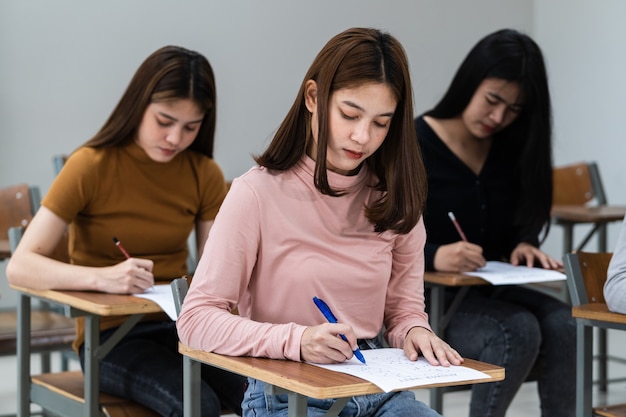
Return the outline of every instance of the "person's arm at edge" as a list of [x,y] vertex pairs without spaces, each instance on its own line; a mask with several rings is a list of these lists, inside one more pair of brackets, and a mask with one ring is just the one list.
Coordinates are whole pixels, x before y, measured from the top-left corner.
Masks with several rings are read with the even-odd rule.
[[604,286],[604,296],[609,310],[619,313],[626,314],[626,218],[622,225],[611,260],[609,265],[607,279]]

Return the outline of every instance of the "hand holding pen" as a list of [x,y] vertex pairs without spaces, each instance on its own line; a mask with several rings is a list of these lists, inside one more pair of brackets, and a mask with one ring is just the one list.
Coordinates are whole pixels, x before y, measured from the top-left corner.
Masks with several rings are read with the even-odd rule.
[[[121,286],[120,290],[106,292],[118,292],[135,293],[142,292],[154,285],[154,277],[152,273],[153,261],[146,259],[136,258],[132,258],[128,252],[117,237],[113,237],[113,242],[126,259],[127,261],[115,266],[117,278],[112,277],[118,284],[109,283],[117,287]],[[122,270],[120,278],[120,269]]]
[[[336,323],[338,322],[336,318],[332,312],[329,306],[322,300],[316,297],[312,297],[315,304],[325,317],[329,323]],[[353,351],[354,354],[357,358],[360,361],[364,364],[366,364],[365,359],[360,351],[357,346],[357,349]],[[344,334],[340,334],[340,336],[344,341],[349,342]]]
[[447,213],[461,240],[453,243],[440,245],[436,251],[433,261],[434,267],[436,271],[459,272],[473,271],[484,266],[486,262],[482,254],[482,247],[469,241],[455,215],[451,211]]
[[468,240],[462,229],[453,212],[449,211],[451,212],[448,212],[448,216],[451,220],[453,224],[461,238],[464,242],[468,242]]

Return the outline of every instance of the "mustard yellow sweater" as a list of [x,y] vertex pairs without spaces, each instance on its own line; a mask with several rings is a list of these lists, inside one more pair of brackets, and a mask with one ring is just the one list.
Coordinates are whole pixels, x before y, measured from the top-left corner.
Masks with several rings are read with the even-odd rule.
[[[69,251],[72,264],[89,266],[108,266],[124,261],[124,256],[113,243],[113,237],[117,237],[131,256],[154,260],[154,280],[167,282],[186,273],[187,240],[197,220],[205,221],[214,219],[227,192],[223,173],[215,161],[194,151],[184,151],[168,163],[154,162],[135,142],[121,147],[103,148],[81,148],[71,155],[41,203],[70,224]],[[119,326],[126,317],[114,317],[101,319],[101,330]],[[76,349],[84,342],[84,320],[77,320]],[[168,320],[164,314],[157,319]],[[145,317],[152,320],[157,317]]]

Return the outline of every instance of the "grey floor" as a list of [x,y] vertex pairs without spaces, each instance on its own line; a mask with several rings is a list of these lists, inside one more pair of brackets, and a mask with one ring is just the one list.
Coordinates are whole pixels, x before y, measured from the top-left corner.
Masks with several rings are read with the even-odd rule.
[[[0,357],[0,414],[14,413],[16,409],[16,379],[17,365],[14,357]],[[535,382],[525,383],[515,398],[513,403],[506,417],[527,417],[540,416],[538,396]],[[448,417],[464,417],[468,415],[469,391],[447,393],[444,397],[444,405],[443,416]],[[594,393],[594,405],[621,403],[626,403],[626,382],[611,383],[606,394],[599,394],[596,389]],[[610,331],[609,336],[609,353],[617,356],[622,352],[626,357],[626,332]],[[609,369],[609,378],[626,377],[626,365],[612,363]],[[420,390],[416,392],[417,398],[428,403],[428,390]],[[36,356],[32,362],[33,371],[37,372],[39,363]],[[58,366],[58,360],[53,360],[54,364]],[[38,409],[33,405],[33,410]],[[73,363],[72,367],[77,366]]]

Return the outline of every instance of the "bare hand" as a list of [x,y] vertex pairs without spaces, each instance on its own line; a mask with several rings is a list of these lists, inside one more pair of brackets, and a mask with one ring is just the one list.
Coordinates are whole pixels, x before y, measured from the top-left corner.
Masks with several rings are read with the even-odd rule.
[[482,254],[482,248],[478,245],[464,241],[460,241],[454,243],[440,246],[435,254],[434,261],[434,267],[436,271],[453,272],[460,272],[473,271],[486,265],[486,261]]
[[135,258],[130,258],[118,264],[108,267],[98,268],[99,275],[97,279],[98,290],[103,292],[112,293],[128,294],[141,293],[154,285],[154,277],[152,273],[153,265],[153,261],[145,259]]
[[[357,347],[356,337],[353,330],[349,325],[340,323],[336,324],[325,323],[323,324],[309,327],[304,331],[301,342],[301,360],[317,363],[340,363],[349,359],[353,356],[353,352]],[[341,340],[340,334],[344,334],[348,341]]]
[[414,327],[408,332],[404,345],[404,350],[405,354],[409,360],[416,361],[420,352],[428,362],[433,365],[440,365],[446,367],[453,365],[460,365],[464,361],[460,354],[432,332],[422,327]]
[[510,261],[512,265],[519,265],[524,264],[529,267],[533,267],[537,261],[544,269],[559,270],[563,270],[563,263],[553,258],[538,248],[528,243],[523,242],[518,244],[511,254]]

